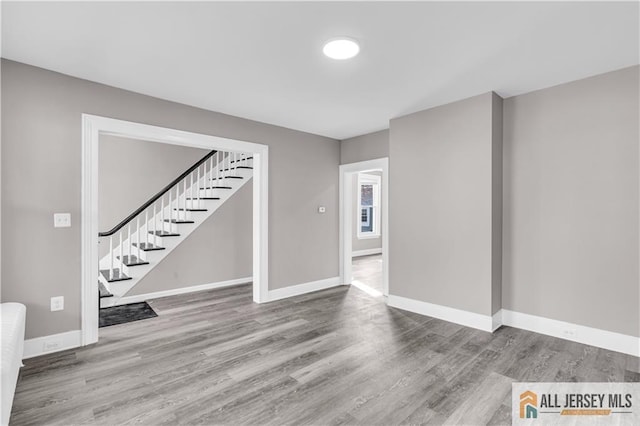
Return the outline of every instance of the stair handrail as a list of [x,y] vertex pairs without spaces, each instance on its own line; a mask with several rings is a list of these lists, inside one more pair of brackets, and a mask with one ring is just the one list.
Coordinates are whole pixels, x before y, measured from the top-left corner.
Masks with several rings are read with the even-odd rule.
[[113,235],[121,229],[128,223],[143,212],[150,206],[163,196],[183,179],[203,164],[217,152],[217,150],[212,150],[185,171],[146,202],[139,207],[111,229],[105,232],[99,232],[98,237],[105,237]]

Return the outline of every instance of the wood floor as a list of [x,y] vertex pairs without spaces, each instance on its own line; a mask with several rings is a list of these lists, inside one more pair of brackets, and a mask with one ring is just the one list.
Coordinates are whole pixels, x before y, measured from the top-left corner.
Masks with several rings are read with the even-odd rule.
[[373,298],[354,287],[343,286],[290,299],[261,305],[252,304],[250,285],[244,285],[150,301],[159,317],[101,329],[99,343],[93,346],[27,360],[18,384],[11,421],[11,425],[38,424],[224,424],[295,425],[380,424],[510,424],[510,397],[512,381],[640,381],[640,360],[630,356],[503,326],[492,334],[387,307],[381,298]]
[[382,262],[383,260],[381,254],[377,254],[375,255],[360,256],[352,259],[352,279],[359,281],[371,288],[383,294]]

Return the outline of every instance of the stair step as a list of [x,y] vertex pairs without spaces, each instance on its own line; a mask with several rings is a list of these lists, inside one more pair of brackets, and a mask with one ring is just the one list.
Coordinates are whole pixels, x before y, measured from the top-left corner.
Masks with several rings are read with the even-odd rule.
[[253,156],[249,157],[243,158],[245,159],[231,161],[231,163],[240,162],[247,160],[251,160],[254,158],[252,157]]
[[187,197],[186,200],[192,200],[190,201],[197,200],[220,200],[220,197],[205,197],[193,198]]
[[[156,246],[151,243],[142,242],[144,243],[140,243],[140,249],[144,251],[148,251],[165,250],[165,247],[157,246]],[[138,246],[137,243],[133,243],[132,245],[136,247]]]
[[227,177],[213,178],[209,179],[213,181],[217,180],[232,179],[245,179],[241,176],[225,176]]
[[110,269],[100,270],[100,272],[103,276],[107,282],[112,282],[128,280],[132,279],[132,278],[123,273],[119,268],[113,268],[112,278],[110,278]]
[[113,297],[113,293],[112,295],[107,289],[102,282],[98,281],[99,287],[99,298],[102,298]]
[[165,219],[164,222],[175,224],[191,224],[195,223],[195,222],[191,220],[177,219]]
[[[186,208],[188,209],[180,208],[174,208],[174,211],[178,211],[197,212],[205,212],[209,210],[202,208]],[[188,198],[187,198],[188,200],[190,199]],[[203,199],[205,198],[200,198]]]
[[162,237],[175,237],[180,236],[180,234],[172,232],[160,230],[155,230],[157,231],[149,231],[150,234]]
[[212,186],[210,187],[201,187],[200,190],[215,189],[232,189],[232,187],[224,186]]
[[[150,263],[148,262],[143,260],[134,255],[124,255],[123,258],[122,262],[128,267],[133,266],[146,265]],[[117,258],[120,259],[119,255]]]

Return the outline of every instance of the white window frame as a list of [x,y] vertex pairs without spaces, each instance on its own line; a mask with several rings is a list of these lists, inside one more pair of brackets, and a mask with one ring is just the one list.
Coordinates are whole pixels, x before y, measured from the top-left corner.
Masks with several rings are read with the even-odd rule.
[[[381,222],[380,215],[381,176],[358,173],[357,188],[357,239],[363,239],[380,238],[380,226]],[[362,192],[361,187],[366,184],[367,185],[373,185],[373,230],[370,232],[362,232],[362,203],[361,196]]]

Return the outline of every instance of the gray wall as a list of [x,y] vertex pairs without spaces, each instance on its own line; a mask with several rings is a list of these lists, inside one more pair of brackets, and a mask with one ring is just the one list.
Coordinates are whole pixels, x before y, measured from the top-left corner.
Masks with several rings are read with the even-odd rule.
[[390,128],[390,274],[390,294],[469,311],[485,315],[492,315],[493,253],[493,154],[497,136],[493,135],[492,115],[495,102],[492,92],[392,120]]
[[[338,276],[338,174],[335,169],[340,159],[340,142],[331,139],[195,108],[102,85],[2,59],[2,225],[2,300],[22,302],[27,305],[27,338],[80,329],[80,250],[81,114],[86,113],[270,145],[269,199],[269,277],[271,289]],[[73,227],[53,229],[53,212],[71,212]],[[53,296],[65,296],[65,311],[50,312],[48,300]],[[327,214],[317,214],[317,205],[327,206]]]
[[116,225],[129,214],[145,202],[205,155],[209,151],[204,149],[147,141],[135,140],[109,135],[101,135],[99,142],[99,230],[104,232]]
[[639,112],[638,100],[640,70],[637,66],[511,98],[504,101],[504,223],[503,308],[640,337],[639,251],[638,247],[639,225]]
[[345,164],[381,158],[389,157],[389,129],[363,135],[348,139],[342,140],[340,144],[340,164]]
[[[353,222],[352,231],[352,251],[366,250],[371,249],[382,249],[382,240],[383,236],[381,231],[380,237],[374,238],[358,239],[357,232],[357,228],[359,212],[358,203],[358,186],[357,175],[354,175],[353,182],[353,191],[354,197],[352,211],[353,215],[352,218]],[[372,175],[382,176],[382,172],[371,171],[365,174]],[[382,198],[382,187],[380,193],[380,206],[384,201]],[[382,208],[379,209],[379,214],[382,214]]]
[[252,183],[248,182],[217,210],[134,287],[128,295],[145,294],[153,292],[248,277],[252,277]]

